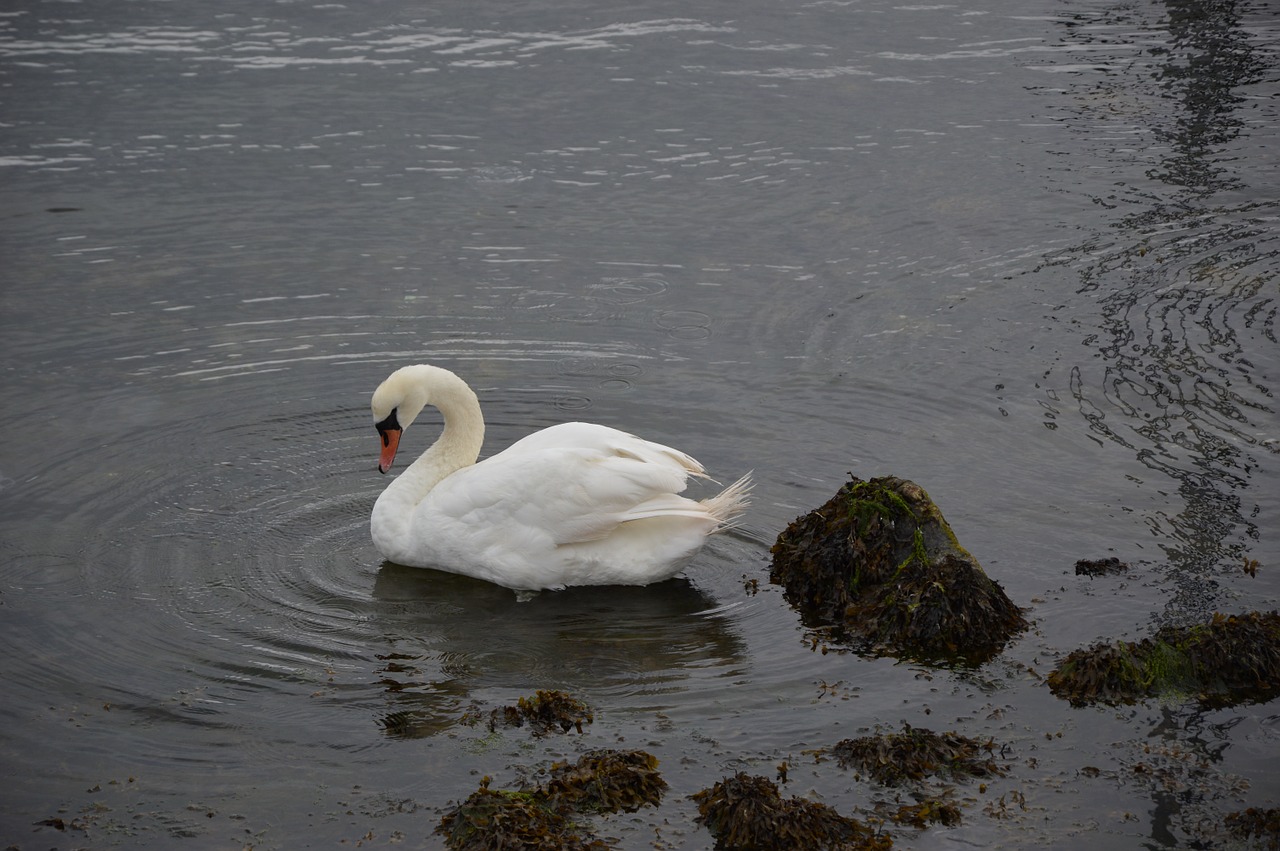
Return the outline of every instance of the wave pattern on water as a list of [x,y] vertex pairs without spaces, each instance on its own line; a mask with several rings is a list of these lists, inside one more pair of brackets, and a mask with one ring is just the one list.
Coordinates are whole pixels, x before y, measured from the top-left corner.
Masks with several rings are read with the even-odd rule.
[[[1097,306],[1081,342],[1097,354],[1091,363],[1071,363],[1057,380],[1065,395],[1048,407],[1046,426],[1059,427],[1058,417],[1070,404],[1097,440],[1125,447],[1149,472],[1153,483],[1173,483],[1181,505],[1151,510],[1151,530],[1162,537],[1175,592],[1162,619],[1195,621],[1214,608],[1222,593],[1212,577],[1239,570],[1261,533],[1258,519],[1273,511],[1274,499],[1258,493],[1251,480],[1280,458],[1280,438],[1274,427],[1277,405],[1269,377],[1276,371],[1276,327],[1280,304],[1274,285],[1280,266],[1280,241],[1273,224],[1280,212],[1280,197],[1242,172],[1233,150],[1246,143],[1248,124],[1260,121],[1241,109],[1267,77],[1260,30],[1245,25],[1249,5],[1219,4],[1200,13],[1115,22],[1083,16],[1067,43],[1086,55],[1107,57],[1122,77],[1094,70],[1069,86],[1070,112],[1063,120],[1080,134],[1087,131],[1101,181],[1072,173],[1101,209],[1114,211],[1109,228],[1079,245],[1049,254],[1050,265],[1068,268],[1078,281],[1076,296]],[[1159,48],[1133,54],[1133,31]]]

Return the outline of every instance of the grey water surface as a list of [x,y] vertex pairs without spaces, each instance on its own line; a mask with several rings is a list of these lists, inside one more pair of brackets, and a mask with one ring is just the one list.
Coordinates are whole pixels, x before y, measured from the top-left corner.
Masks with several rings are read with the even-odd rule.
[[[1176,699],[1117,708],[1073,708],[1049,693],[1043,678],[1067,651],[1225,612],[1275,609],[1280,592],[1280,430],[1276,410],[1280,203],[1277,20],[1265,0],[647,2],[66,2],[31,0],[0,7],[0,677],[0,843],[20,848],[443,847],[433,825],[487,775],[504,788],[595,747],[643,747],[671,785],[661,807],[592,821],[618,848],[711,848],[689,795],[736,771],[788,778],[782,789],[863,818],[910,801],[807,752],[902,722],[992,740],[1009,775],[954,789],[964,823],[921,832],[888,824],[897,847],[1225,847],[1225,813],[1280,804],[1280,718],[1273,703],[1210,711]],[[645,589],[581,589],[518,602],[512,592],[448,574],[383,564],[368,541],[367,516],[380,487],[368,394],[393,367],[422,360],[453,368],[476,387],[488,418],[487,453],[551,423],[587,418],[689,451],[723,482],[755,470],[755,501],[741,528],[711,542],[683,578]],[[968,548],[1035,623],[990,664],[963,671],[820,650],[768,577],[769,545],[792,518],[822,503],[852,474],[906,476],[928,489]],[[459,723],[542,688],[563,688],[594,708],[594,724],[560,737]],[[1123,577],[1077,578],[1074,561],[1115,555],[1133,566]],[[431,417],[401,447],[410,458],[435,436]]]

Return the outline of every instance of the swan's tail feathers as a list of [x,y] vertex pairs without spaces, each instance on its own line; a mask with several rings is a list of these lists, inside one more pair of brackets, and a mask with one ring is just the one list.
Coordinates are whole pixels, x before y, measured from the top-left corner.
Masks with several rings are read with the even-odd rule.
[[717,524],[714,531],[720,531],[734,526],[736,521],[745,511],[749,505],[749,496],[753,486],[751,473],[747,473],[715,496],[702,500],[701,503],[716,520]]

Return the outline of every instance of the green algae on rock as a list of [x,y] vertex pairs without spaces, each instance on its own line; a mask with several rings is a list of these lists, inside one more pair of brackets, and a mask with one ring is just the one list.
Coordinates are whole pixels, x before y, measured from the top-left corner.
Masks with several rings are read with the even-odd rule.
[[1047,683],[1053,693],[1077,706],[1095,703],[1114,704],[1133,703],[1147,698],[1192,699],[1207,707],[1223,707],[1270,700],[1280,694],[1280,614],[1253,612],[1237,615],[1215,614],[1208,622],[1187,627],[1164,626],[1152,637],[1136,642],[1099,643],[1089,648],[1073,651],[1048,675]]
[[902,732],[879,734],[840,741],[829,749],[818,752],[833,755],[842,768],[859,771],[883,786],[895,786],[922,781],[933,776],[939,776],[951,781],[1004,775],[1006,770],[992,759],[994,744],[991,740],[984,742],[952,732],[940,734],[904,723]]
[[852,818],[845,817],[826,805],[796,797],[783,800],[775,783],[765,778],[741,772],[691,796],[697,804],[699,814],[696,820],[707,827],[716,840],[715,848],[724,851],[774,851],[778,849],[828,849],[832,851],[883,851],[892,847],[892,839]]
[[937,507],[919,485],[893,476],[864,481],[853,476],[825,505],[794,521],[779,536],[772,549],[771,581],[782,586],[789,604],[798,609],[805,624],[861,651],[922,659],[980,664],[995,656],[1012,637],[1029,626],[1022,612],[959,543]]

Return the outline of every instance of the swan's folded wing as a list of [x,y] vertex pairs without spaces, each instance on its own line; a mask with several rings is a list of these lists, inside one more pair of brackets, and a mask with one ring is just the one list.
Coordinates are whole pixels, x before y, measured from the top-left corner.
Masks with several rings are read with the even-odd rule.
[[495,457],[518,455],[553,449],[578,450],[594,450],[604,457],[614,456],[631,457],[661,465],[670,464],[682,469],[689,475],[704,476],[705,472],[701,464],[689,455],[666,445],[656,443],[610,427],[592,423],[570,422],[545,428],[523,438]]
[[581,448],[539,448],[536,443],[516,444],[509,450],[450,476],[427,496],[433,511],[441,511],[473,528],[503,528],[512,539],[538,540],[555,546],[604,539],[623,522],[665,516],[687,516],[708,520],[706,508],[678,494],[685,489],[688,475],[702,475],[700,464],[674,450],[634,438],[620,444]]

